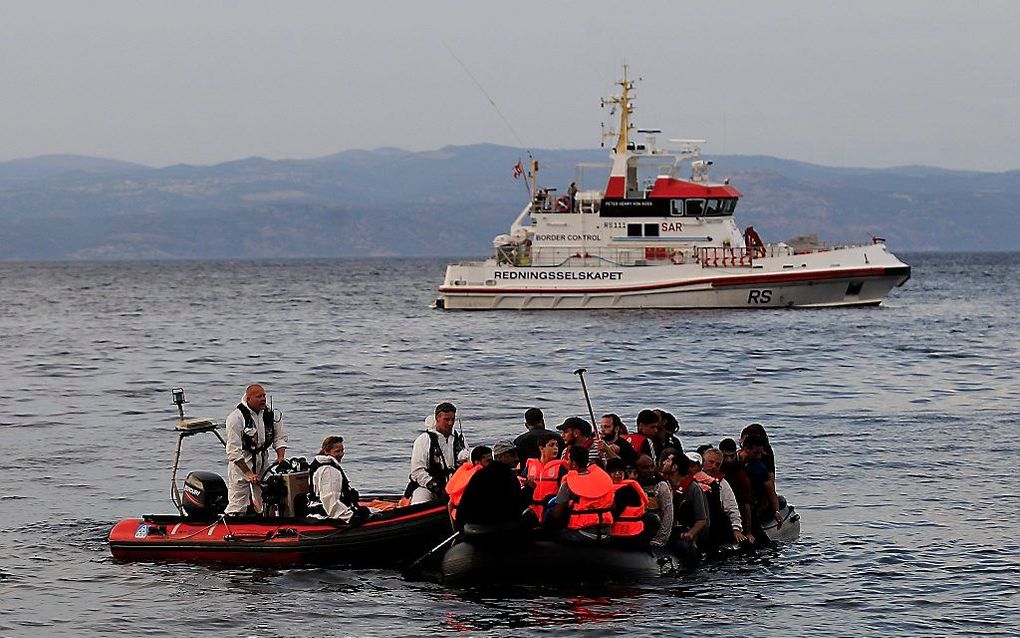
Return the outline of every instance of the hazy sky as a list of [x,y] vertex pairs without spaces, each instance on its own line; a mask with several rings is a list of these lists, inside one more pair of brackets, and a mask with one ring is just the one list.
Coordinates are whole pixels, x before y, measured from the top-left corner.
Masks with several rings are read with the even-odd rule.
[[636,2],[444,2],[328,1],[0,1],[0,160],[55,153],[96,155],[157,165],[218,162],[250,156],[306,158],[353,148],[399,147],[418,150],[482,142],[519,146],[517,138],[450,51],[468,67],[528,148],[593,148],[599,145],[600,97],[609,93],[624,61],[639,77],[636,125],[664,129],[663,137],[707,138],[706,153],[766,154],[837,166],[885,166],[913,164],[984,170],[1020,169],[1020,2],[924,1]]

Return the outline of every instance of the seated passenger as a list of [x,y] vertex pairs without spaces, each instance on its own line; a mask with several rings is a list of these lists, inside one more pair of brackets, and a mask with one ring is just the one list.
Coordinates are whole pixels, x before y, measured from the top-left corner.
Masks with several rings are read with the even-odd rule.
[[701,546],[707,542],[707,533],[709,529],[709,519],[708,506],[703,491],[694,478],[700,464],[683,456],[679,456],[674,459],[674,471],[670,479],[675,489],[674,498],[674,530],[672,545],[681,561],[690,569],[700,563]]
[[521,522],[530,502],[530,489],[523,488],[517,475],[512,468],[517,465],[517,449],[511,441],[497,441],[492,447],[493,458],[491,462],[474,473],[463,492],[457,511],[457,525],[461,528],[469,524],[492,526]]
[[674,517],[674,511],[671,485],[656,470],[655,463],[649,455],[640,455],[637,461],[637,481],[645,492],[648,499],[646,510],[656,515],[659,520],[659,525],[650,542],[653,548],[660,548],[665,547],[669,540],[673,525]]
[[722,472],[722,454],[718,449],[710,448],[702,452],[702,471],[695,475],[696,480],[703,484],[710,484],[713,480],[718,482],[718,490],[719,506],[726,519],[718,522],[713,519],[710,523],[710,530],[715,544],[722,545],[747,542],[748,539],[744,532],[746,524],[743,518],[734,493],[729,483]]
[[753,534],[753,519],[750,506],[752,499],[752,488],[750,480],[740,461],[736,442],[731,438],[723,438],[718,445],[722,457],[721,471],[732,489],[740,511],[744,534],[750,543],[755,543],[755,538]]
[[742,446],[743,440],[749,435],[754,434],[761,438],[763,442],[763,452],[762,459],[766,465],[769,471],[774,477],[776,473],[775,455],[773,449],[770,444],[769,438],[763,426],[758,423],[751,423],[741,431],[740,440]]
[[760,526],[770,519],[774,519],[778,526],[782,525],[783,518],[780,512],[778,496],[776,492],[774,475],[769,471],[765,457],[765,441],[756,434],[750,433],[742,438],[739,456],[751,485],[751,503],[752,529],[756,538],[761,542],[767,542],[767,536],[761,531]]
[[602,416],[600,420],[602,439],[602,449],[607,461],[618,457],[626,463],[632,463],[636,461],[637,455],[631,445],[623,436],[627,429],[618,415],[610,413]]
[[680,439],[675,435],[679,430],[679,424],[677,418],[672,414],[660,409],[653,410],[659,416],[659,425],[658,434],[660,447],[655,448],[660,450],[670,448],[678,450],[682,454],[684,454],[684,449]]
[[471,479],[477,471],[489,464],[492,460],[492,450],[486,446],[477,446],[471,452],[471,459],[461,464],[450,479],[445,489],[449,498],[448,508],[452,523],[456,521],[457,509],[463,493]]
[[626,465],[621,458],[614,458],[607,461],[607,472],[613,480],[614,501],[612,510],[613,520],[611,535],[614,540],[623,540],[635,542],[644,541],[646,506],[648,502],[647,496],[641,486],[634,480],[625,479],[625,471]]
[[589,454],[588,463],[596,462],[598,455],[598,450],[594,448],[593,428],[585,419],[576,416],[567,418],[556,428],[563,433],[563,442],[566,446],[561,457],[566,461],[570,447],[579,447],[583,449]]
[[550,525],[565,524],[565,529],[561,531],[561,536],[564,540],[588,542],[593,541],[607,541],[610,537],[613,520],[612,509],[614,498],[612,479],[597,465],[589,463],[588,456],[589,450],[579,446],[568,447],[568,472],[562,482],[556,497],[556,501],[548,517]]
[[653,447],[653,443],[657,441],[659,418],[657,414],[651,410],[641,410],[636,419],[636,425],[637,433],[627,434],[624,437],[631,445],[637,455],[645,454],[654,459],[656,451]]
[[535,514],[540,524],[543,520],[545,508],[550,498],[556,495],[559,489],[562,477],[567,473],[566,462],[558,458],[560,439],[549,432],[538,439],[539,458],[528,458],[524,469],[526,484],[532,488],[531,503],[530,508]]
[[309,467],[309,490],[307,497],[309,516],[335,518],[348,523],[355,523],[365,519],[370,513],[368,509],[359,505],[359,494],[351,486],[345,473],[340,464],[344,455],[344,439],[339,436],[326,436],[322,443],[320,453],[314,457]]

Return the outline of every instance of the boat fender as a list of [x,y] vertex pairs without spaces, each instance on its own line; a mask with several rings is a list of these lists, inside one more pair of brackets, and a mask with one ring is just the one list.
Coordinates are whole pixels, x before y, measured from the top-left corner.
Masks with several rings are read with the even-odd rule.
[[556,212],[568,212],[571,207],[571,200],[569,196],[564,195],[557,198],[556,201]]
[[685,255],[683,251],[674,251],[671,256],[671,260],[673,264],[678,265],[683,265],[685,262]]

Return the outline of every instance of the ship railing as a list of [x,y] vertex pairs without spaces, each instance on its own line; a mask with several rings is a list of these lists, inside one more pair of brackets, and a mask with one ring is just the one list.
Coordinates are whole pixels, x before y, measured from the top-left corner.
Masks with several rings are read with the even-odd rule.
[[660,249],[640,247],[624,248],[586,248],[574,246],[570,247],[543,247],[535,261],[529,253],[527,263],[518,265],[530,265],[538,267],[583,266],[589,268],[607,268],[623,266],[643,266],[677,264],[694,261],[693,251],[684,251],[664,248]]
[[704,268],[754,268],[757,260],[770,257],[785,257],[793,255],[794,251],[785,244],[769,244],[752,248],[740,246],[694,247],[679,248],[660,246],[637,246],[625,248],[586,247],[572,246],[555,247],[545,246],[535,253],[529,243],[503,246],[496,249],[496,259],[501,264],[542,267],[580,266],[591,268],[626,266],[630,267],[696,264]]
[[768,244],[763,246],[743,247],[739,246],[701,247],[697,249],[696,261],[704,268],[725,268],[729,267],[744,268],[754,267],[755,260],[772,257],[783,257],[792,255],[793,251],[786,244]]
[[764,257],[767,249],[763,247],[748,248],[744,247],[721,246],[719,247],[702,247],[697,249],[697,260],[703,268],[715,268],[738,267],[744,268],[753,267],[754,259]]

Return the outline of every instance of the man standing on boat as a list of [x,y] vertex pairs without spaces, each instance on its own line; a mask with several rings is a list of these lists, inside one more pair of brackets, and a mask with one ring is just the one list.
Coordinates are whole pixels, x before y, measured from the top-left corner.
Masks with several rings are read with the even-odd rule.
[[226,452],[228,460],[227,484],[228,494],[227,515],[244,515],[250,508],[261,509],[261,489],[259,485],[262,475],[269,466],[268,450],[272,448],[276,453],[275,463],[282,461],[285,456],[288,438],[280,422],[275,420],[272,409],[266,409],[266,393],[262,385],[255,384],[247,386],[243,400],[226,418]]
[[469,459],[469,453],[462,433],[455,433],[456,408],[452,403],[444,402],[436,406],[434,426],[426,420],[429,427],[415,439],[411,456],[410,475],[411,503],[415,504],[446,498],[445,486],[459,464]]
[[545,426],[544,415],[541,409],[533,407],[528,409],[525,413],[525,423],[526,431],[515,439],[514,443],[518,450],[519,459],[522,464],[526,464],[529,459],[536,459],[540,457],[539,440],[545,440],[548,435],[552,435],[558,442],[561,449],[563,445],[562,437],[556,432],[547,430]]

